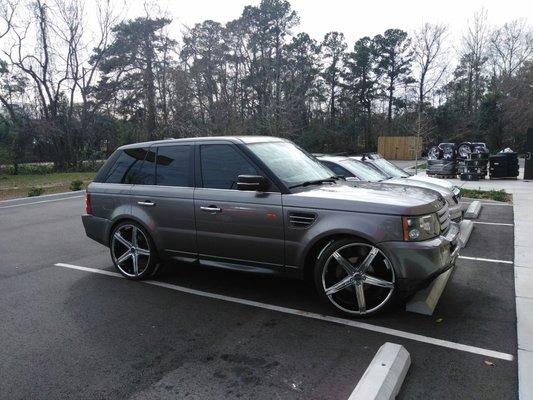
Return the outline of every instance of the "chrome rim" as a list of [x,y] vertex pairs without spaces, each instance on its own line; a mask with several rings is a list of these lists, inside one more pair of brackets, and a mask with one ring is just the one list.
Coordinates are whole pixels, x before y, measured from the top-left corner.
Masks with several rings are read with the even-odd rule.
[[127,276],[132,277],[137,277],[145,272],[149,265],[151,256],[149,243],[147,238],[143,232],[135,225],[126,224],[122,226],[114,232],[111,243],[111,247],[112,257],[115,264],[120,271]]
[[322,275],[322,283],[324,292],[334,306],[345,312],[356,315],[362,315],[374,312],[383,307],[393,294],[395,287],[395,274],[389,259],[377,247],[364,243],[352,243],[344,246],[335,251],[326,261]]

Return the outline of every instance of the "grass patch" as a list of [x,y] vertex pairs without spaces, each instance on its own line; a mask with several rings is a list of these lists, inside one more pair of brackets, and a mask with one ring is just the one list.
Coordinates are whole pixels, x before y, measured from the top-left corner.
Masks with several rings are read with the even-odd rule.
[[509,194],[504,191],[506,190],[489,190],[469,189],[461,188],[461,195],[462,197],[478,199],[485,199],[504,202],[510,202],[513,197]]
[[60,173],[38,174],[16,175],[0,174],[0,200],[27,196],[31,188],[41,188],[48,194],[70,191],[71,183],[78,180],[84,186],[91,182],[97,172],[62,172]]

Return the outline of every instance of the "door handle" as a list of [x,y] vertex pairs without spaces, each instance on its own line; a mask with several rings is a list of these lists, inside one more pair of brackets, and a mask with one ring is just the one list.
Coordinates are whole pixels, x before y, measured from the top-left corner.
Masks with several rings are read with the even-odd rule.
[[155,203],[149,200],[145,200],[147,201],[138,201],[138,205],[144,206],[148,206],[150,207],[155,206]]
[[216,206],[202,206],[201,205],[200,210],[206,212],[213,214],[214,214],[218,213],[222,211],[222,209]]

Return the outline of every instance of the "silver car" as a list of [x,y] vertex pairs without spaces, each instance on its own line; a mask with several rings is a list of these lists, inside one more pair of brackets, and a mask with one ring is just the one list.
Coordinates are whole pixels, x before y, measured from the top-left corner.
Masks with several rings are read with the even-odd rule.
[[87,189],[86,213],[82,218],[87,236],[110,248],[111,259],[120,273],[131,280],[151,277],[163,261],[176,260],[204,266],[313,280],[321,297],[338,310],[357,317],[381,311],[395,299],[407,296],[425,285],[452,266],[460,250],[458,225],[450,220],[448,204],[436,193],[398,186],[382,190],[354,187],[336,177],[317,160],[287,140],[268,137],[208,137],[141,143],[119,147],[107,161]]
[[370,182],[379,182],[384,181],[389,184],[398,185],[404,185],[428,189],[436,191],[440,193],[448,203],[451,219],[456,222],[462,221],[462,208],[459,202],[460,190],[447,181],[428,178],[438,182],[438,184],[432,181],[424,180],[410,175],[385,159],[363,162],[360,157],[328,156],[319,156],[319,159],[338,174],[344,173],[344,175],[349,181],[351,179]]

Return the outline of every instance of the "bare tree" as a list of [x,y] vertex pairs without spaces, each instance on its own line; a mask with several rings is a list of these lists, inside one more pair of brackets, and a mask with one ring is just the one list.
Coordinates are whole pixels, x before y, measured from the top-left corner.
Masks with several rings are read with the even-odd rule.
[[490,37],[490,54],[493,71],[496,76],[502,76],[508,78],[516,72],[533,53],[533,31],[527,24],[525,20],[514,20],[493,31]]
[[466,34],[463,36],[462,51],[461,57],[465,62],[467,70],[467,108],[470,113],[478,107],[482,92],[482,77],[488,54],[489,31],[487,23],[487,11],[484,9],[475,14],[473,20],[469,22]]

